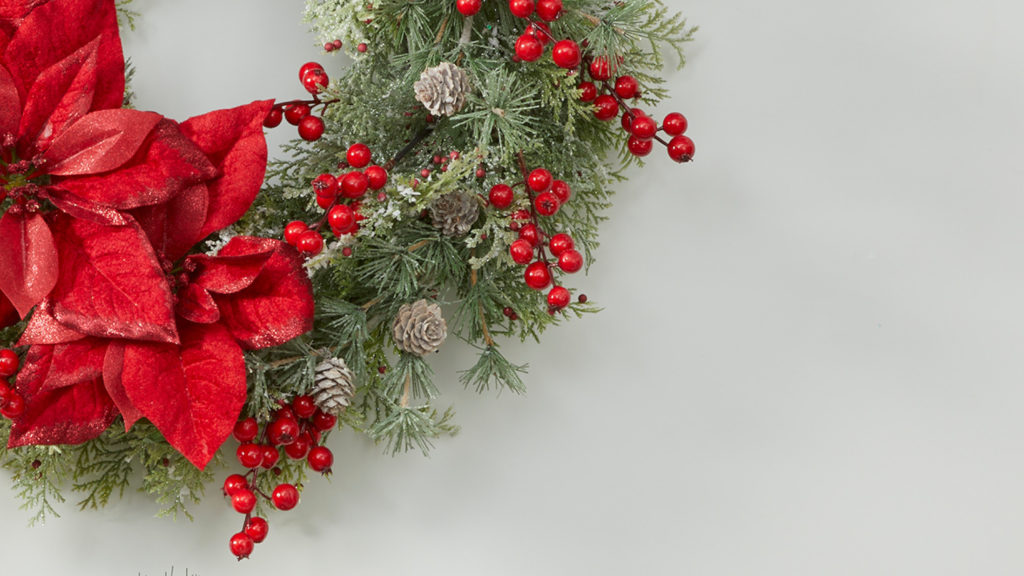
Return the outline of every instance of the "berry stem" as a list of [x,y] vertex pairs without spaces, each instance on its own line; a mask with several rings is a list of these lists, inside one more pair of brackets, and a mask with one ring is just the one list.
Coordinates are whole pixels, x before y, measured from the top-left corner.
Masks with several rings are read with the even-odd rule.
[[407,373],[405,379],[403,387],[403,392],[400,401],[400,406],[403,408],[407,408],[409,404],[410,391],[411,385],[411,374]]
[[[631,121],[636,119],[637,116],[630,105],[626,103],[624,99],[619,96],[608,81],[604,81],[603,84],[608,89],[608,93],[614,98],[630,117]],[[668,148],[669,143],[656,134],[652,138]]]

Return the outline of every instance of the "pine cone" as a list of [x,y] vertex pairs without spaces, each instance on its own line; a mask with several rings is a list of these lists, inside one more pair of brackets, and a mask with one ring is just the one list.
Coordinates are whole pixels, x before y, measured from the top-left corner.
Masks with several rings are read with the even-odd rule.
[[422,73],[419,81],[415,82],[413,86],[418,100],[434,115],[452,116],[461,110],[466,100],[466,94],[471,89],[468,78],[464,70],[449,62],[444,62],[434,68],[428,68]]
[[434,226],[442,231],[445,236],[462,236],[467,234],[477,219],[479,212],[479,206],[475,198],[468,194],[460,192],[453,192],[444,195],[434,200],[429,207],[429,211]]
[[325,412],[336,415],[340,414],[348,407],[355,392],[355,387],[353,381],[354,375],[342,358],[332,357],[322,361],[315,367],[314,386],[311,392],[315,405]]
[[405,304],[401,306],[393,325],[393,336],[396,346],[404,352],[423,356],[439,348],[446,338],[447,334],[446,320],[442,317],[440,307],[435,303],[428,303],[424,298],[412,304]]

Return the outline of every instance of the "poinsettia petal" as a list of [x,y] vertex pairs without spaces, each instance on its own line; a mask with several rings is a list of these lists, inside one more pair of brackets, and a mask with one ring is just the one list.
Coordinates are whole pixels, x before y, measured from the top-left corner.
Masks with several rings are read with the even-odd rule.
[[0,293],[0,329],[5,328],[16,323],[20,320],[20,316],[8,298],[2,293]]
[[122,416],[126,431],[131,429],[135,422],[142,418],[143,414],[128,397],[123,385],[122,376],[125,348],[124,341],[112,341],[107,348],[103,366],[103,382],[106,390],[115,405]]
[[210,324],[218,321],[221,316],[214,300],[208,291],[198,284],[190,283],[177,293],[178,301],[176,308],[177,314],[189,321],[200,324]]
[[59,279],[52,293],[54,317],[62,324],[72,329],[92,336],[166,342],[178,342],[173,312],[173,298],[161,267],[144,233],[133,220],[124,226],[106,226],[58,213],[54,221],[60,265]]
[[[234,237],[219,252],[217,256],[201,254],[190,256],[186,262],[186,269],[194,266],[193,281],[210,291],[221,294],[231,294],[249,287],[263,269],[267,262],[273,255],[277,247],[273,240],[247,237]],[[239,249],[240,244],[245,248]]]
[[165,118],[160,120],[156,127],[141,146],[137,156],[115,171],[96,175],[56,179],[60,186],[83,198],[122,210],[164,203],[187,188],[217,176],[217,170],[202,151],[183,134],[176,123]]
[[52,314],[52,305],[50,299],[44,299],[34,310],[26,328],[17,345],[22,346],[42,344],[61,344],[75,341],[86,337],[86,336],[61,324]]
[[52,361],[46,379],[38,389],[39,394],[53,390],[100,378],[103,372],[104,357],[109,340],[96,338],[86,338],[73,342],[54,346]]
[[266,167],[267,149],[262,123],[273,101],[258,101],[247,105],[227,110],[220,110],[189,119],[181,125],[183,131],[214,163],[220,171],[220,177],[209,182],[209,206],[206,220],[196,242],[212,232],[223,228],[235,222],[246,212],[258,193],[263,181]]
[[41,390],[50,373],[54,357],[54,346],[32,346],[28,353],[25,363],[18,376],[16,389],[25,401],[25,413],[13,420],[7,447],[33,445],[79,444],[99,436],[113,421],[117,414],[116,408],[104,389],[100,378],[92,378],[63,387],[46,391]]
[[119,108],[122,104],[124,89],[124,59],[119,34],[114,3],[109,0],[52,0],[34,7],[18,25],[2,58],[15,79],[21,97],[26,95],[40,73],[96,39],[101,39],[97,54],[97,82],[92,110]]
[[49,0],[3,0],[0,4],[0,19],[5,20],[20,20],[30,12],[33,7]]
[[113,109],[93,112],[83,117],[57,136],[43,155],[47,163],[47,173],[54,176],[77,176],[101,173],[119,168],[135,155],[162,117],[157,113],[128,109]]
[[0,289],[23,317],[51,291],[57,281],[58,273],[58,256],[53,237],[49,227],[40,214],[13,214],[8,210],[0,220],[0,268],[3,272],[0,276]]
[[163,434],[169,443],[200,469],[204,468],[232,431],[246,399],[246,374],[243,353],[229,333],[219,324],[198,326],[185,323],[180,329],[182,346],[129,342],[125,344],[122,378],[125,391],[132,402]]
[[221,321],[244,348],[255,349],[278,345],[309,331],[312,327],[314,308],[311,283],[305,271],[302,258],[294,248],[280,241],[270,240],[275,245],[275,251],[253,283],[242,291],[228,295],[213,294],[221,313]]
[[[15,82],[13,77],[6,68],[0,65],[0,135],[9,134],[13,135],[17,133],[21,117],[21,108],[20,99]],[[2,44],[0,44],[0,50],[2,50]]]
[[170,261],[176,261],[186,255],[196,242],[206,215],[208,203],[208,193],[205,184],[198,184],[187,189],[164,204],[136,209],[131,212],[145,232],[157,254]]
[[97,38],[40,73],[27,94],[18,135],[19,141],[32,144],[21,152],[31,155],[46,150],[55,137],[80,118],[86,115],[91,109],[98,79],[97,75],[98,51],[101,39]]
[[128,221],[122,214],[115,209],[108,206],[101,205],[76,195],[66,190],[58,188],[48,188],[45,195],[59,210],[77,218],[83,218],[101,224],[113,226],[125,225]]

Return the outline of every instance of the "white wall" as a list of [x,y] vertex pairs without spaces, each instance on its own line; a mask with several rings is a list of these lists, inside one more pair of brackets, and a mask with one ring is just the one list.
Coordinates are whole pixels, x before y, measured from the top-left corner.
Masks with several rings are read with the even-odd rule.
[[[542,345],[507,345],[509,357],[532,364],[527,398],[480,396],[444,384],[445,398],[458,408],[463,435],[440,442],[432,458],[381,456],[367,441],[344,434],[331,439],[339,461],[333,482],[312,481],[298,509],[271,517],[271,535],[248,562],[236,564],[226,546],[240,519],[213,490],[193,523],[152,519],[153,504],[136,494],[102,512],[75,513],[31,531],[10,492],[0,500],[3,569],[59,574],[253,574],[283,573],[509,575],[926,575],[1024,574],[1024,448],[1022,336],[1022,181],[1024,177],[1024,50],[1017,33],[1024,5],[1003,0],[864,0],[846,3],[815,0],[667,0],[702,27],[685,71],[669,73],[674,98],[658,111],[685,111],[699,151],[690,167],[655,158],[621,190],[586,290],[607,311],[551,332]],[[137,1],[144,15],[125,47],[138,65],[138,104],[179,119],[258,98],[300,95],[295,69],[316,55],[298,22],[301,0]],[[441,382],[472,360],[470,354],[451,345],[437,359]]]

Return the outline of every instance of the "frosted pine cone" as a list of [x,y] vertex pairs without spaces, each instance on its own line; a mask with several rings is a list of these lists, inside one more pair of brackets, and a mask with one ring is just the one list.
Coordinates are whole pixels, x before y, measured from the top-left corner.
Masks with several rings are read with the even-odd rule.
[[444,195],[433,201],[429,207],[429,211],[434,227],[440,229],[444,235],[449,237],[466,235],[477,219],[479,212],[479,206],[475,198],[468,194],[460,192],[453,192]]
[[332,357],[321,361],[315,368],[314,385],[311,395],[317,407],[330,414],[337,415],[344,411],[350,404],[355,391],[355,387],[353,382],[354,376],[342,358]]
[[447,328],[446,321],[442,316],[440,307],[435,303],[429,303],[425,300],[421,299],[412,304],[405,304],[401,306],[393,325],[393,336],[396,346],[404,352],[422,356],[434,351],[441,346],[447,335]]
[[421,75],[420,79],[413,84],[417,99],[434,115],[452,116],[461,110],[466,100],[466,94],[470,89],[468,77],[464,70],[449,62],[444,62],[437,66],[426,69]]

